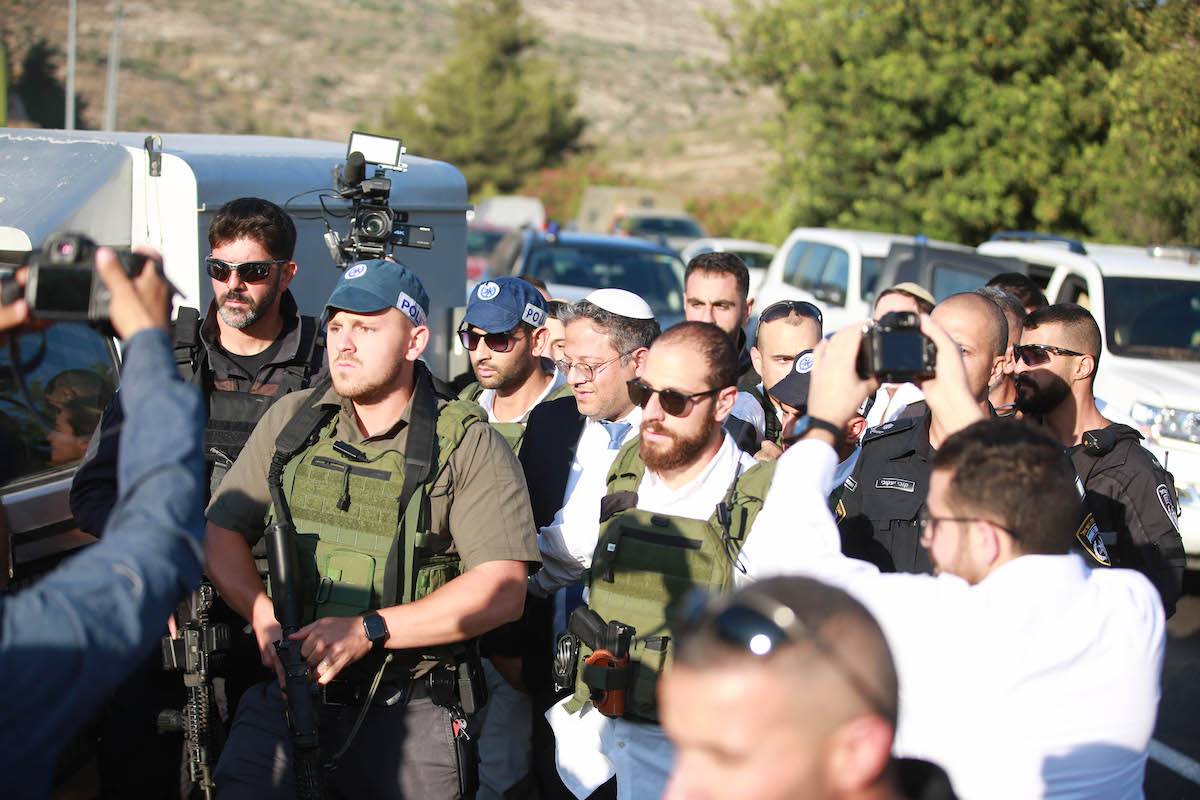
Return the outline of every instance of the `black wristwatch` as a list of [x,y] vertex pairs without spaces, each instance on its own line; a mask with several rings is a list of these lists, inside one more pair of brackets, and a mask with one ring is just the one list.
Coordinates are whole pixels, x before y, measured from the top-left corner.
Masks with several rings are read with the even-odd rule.
[[838,426],[828,421],[808,415],[805,415],[794,425],[792,438],[798,440],[811,430],[823,430],[828,432],[833,436],[836,443],[842,437],[843,433],[842,429]]
[[385,621],[381,615],[376,612],[369,612],[363,616],[363,626],[367,639],[372,643],[373,649],[381,649],[388,638],[390,634]]

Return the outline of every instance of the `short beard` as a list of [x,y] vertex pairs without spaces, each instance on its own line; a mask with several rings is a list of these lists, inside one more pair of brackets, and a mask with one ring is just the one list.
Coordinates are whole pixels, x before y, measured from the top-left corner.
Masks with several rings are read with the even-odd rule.
[[371,405],[386,398],[400,386],[406,363],[402,358],[391,363],[391,369],[383,376],[375,380],[358,379],[354,380],[339,377],[336,369],[330,369],[330,375],[335,391],[342,398],[365,405]]
[[[256,302],[250,295],[228,291],[218,299],[218,314],[224,323],[234,329],[243,330],[252,326],[262,318],[263,312],[273,306],[279,295],[279,288],[282,274],[276,269],[272,270],[267,292],[260,301]],[[225,307],[225,303],[231,296],[248,304],[245,308],[236,310]]]
[[540,366],[539,362],[536,357],[531,356],[524,359],[516,359],[504,369],[493,360],[487,365],[496,371],[494,375],[486,379],[480,378],[479,383],[482,388],[501,391],[514,390],[523,385]]
[[[1063,381],[1056,377],[1045,387],[1040,387],[1031,381],[1016,379],[1016,408],[1024,413],[1040,416],[1044,416],[1059,407],[1070,395],[1070,387]],[[1021,387],[1025,387],[1029,391],[1023,392]]]
[[640,444],[640,454],[646,468],[653,472],[659,473],[676,470],[693,463],[709,443],[714,430],[721,424],[711,417],[706,417],[703,425],[694,435],[685,437],[667,431],[660,423],[643,421],[640,427],[643,432],[648,430],[658,435],[671,436],[672,442],[666,445],[652,445],[643,438]]

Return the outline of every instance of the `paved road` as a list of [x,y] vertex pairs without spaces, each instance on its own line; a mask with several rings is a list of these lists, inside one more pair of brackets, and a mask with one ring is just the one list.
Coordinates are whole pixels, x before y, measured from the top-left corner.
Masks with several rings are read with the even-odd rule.
[[1146,795],[1149,800],[1193,800],[1200,797],[1200,573],[1190,573],[1185,588],[1188,596],[1182,599],[1173,618],[1168,623],[1168,641],[1162,679],[1163,690],[1155,736],[1146,778]]

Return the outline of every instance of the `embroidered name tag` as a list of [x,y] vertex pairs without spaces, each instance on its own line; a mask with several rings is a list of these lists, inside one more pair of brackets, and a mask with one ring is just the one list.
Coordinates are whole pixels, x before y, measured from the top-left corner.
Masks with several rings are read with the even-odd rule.
[[895,478],[879,478],[875,483],[875,488],[880,489],[889,489],[903,491],[909,493],[915,493],[915,482],[910,480],[906,480]]

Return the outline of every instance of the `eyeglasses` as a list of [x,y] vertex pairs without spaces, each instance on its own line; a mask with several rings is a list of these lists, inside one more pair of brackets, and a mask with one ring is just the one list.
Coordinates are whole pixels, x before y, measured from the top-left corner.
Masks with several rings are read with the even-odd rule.
[[928,510],[923,508],[918,517],[918,526],[920,530],[920,545],[927,547],[932,543],[937,525],[946,522],[955,522],[962,523],[978,521],[987,522],[997,528],[1004,531],[1014,538],[1020,538],[1015,531],[986,518],[978,517],[961,518],[957,517],[939,517],[931,515]]
[[481,340],[485,343],[489,350],[499,353],[506,353],[512,350],[516,342],[521,338],[512,332],[480,334],[468,329],[460,329],[458,333],[462,346],[469,351],[474,352]]
[[1050,354],[1065,356],[1083,356],[1087,354],[1052,346],[1037,344],[1030,344],[1026,345],[1013,345],[1014,357],[1022,361],[1025,365],[1030,367],[1044,364],[1050,361]]
[[571,362],[561,359],[554,361],[556,369],[569,379],[572,370],[578,370],[586,383],[592,381],[596,375],[606,367],[620,359],[629,355],[634,351],[628,351],[600,364],[592,365],[582,362]]
[[272,266],[289,263],[288,259],[279,259],[264,261],[249,261],[237,263],[231,263],[209,256],[205,261],[207,271],[210,277],[221,282],[225,282],[229,279],[231,272],[237,271],[240,281],[247,283],[257,283],[267,278]]
[[702,392],[690,394],[686,394],[673,389],[657,390],[650,387],[637,378],[627,381],[629,395],[633,403],[643,408],[647,405],[651,397],[655,394],[659,395],[659,402],[661,407],[666,414],[676,417],[683,417],[688,415],[695,403],[696,399],[716,394],[722,389],[717,388]]
[[792,313],[808,318],[813,319],[819,323],[823,323],[823,314],[819,307],[807,301],[789,300],[783,300],[772,304],[759,313],[759,324],[771,322],[785,317]]
[[714,598],[701,589],[686,594],[681,604],[680,636],[688,637],[708,627],[721,640],[758,657],[765,657],[787,645],[808,642],[840,673],[852,689],[874,712],[891,722],[896,719],[897,709],[883,700],[819,632],[818,628],[805,622],[792,608],[774,599],[750,590],[741,592],[734,601],[714,605]]

